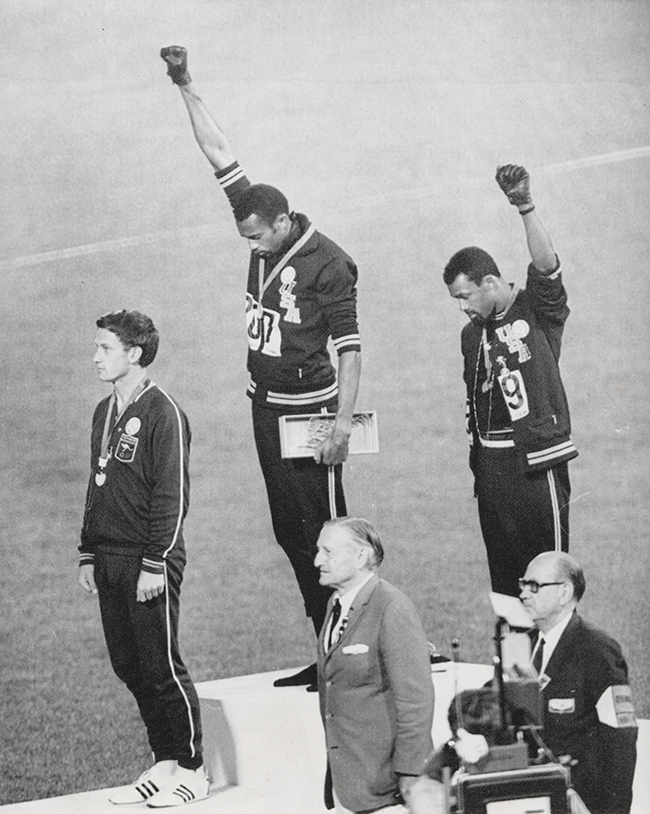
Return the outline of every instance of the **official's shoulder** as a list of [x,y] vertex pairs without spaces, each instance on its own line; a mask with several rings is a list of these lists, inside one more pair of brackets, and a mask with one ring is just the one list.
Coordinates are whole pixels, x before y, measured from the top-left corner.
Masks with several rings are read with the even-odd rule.
[[386,603],[398,602],[412,606],[413,604],[409,597],[393,584],[382,578],[378,578],[377,589],[379,593],[384,599]]
[[576,615],[573,627],[573,642],[575,646],[575,653],[586,662],[590,664],[593,670],[597,672],[599,663],[619,665],[623,671],[627,669],[624,657],[619,643],[607,632]]
[[602,646],[620,651],[620,646],[616,640],[612,636],[602,629],[585,620],[581,617],[577,616],[578,626],[585,643],[602,647]]

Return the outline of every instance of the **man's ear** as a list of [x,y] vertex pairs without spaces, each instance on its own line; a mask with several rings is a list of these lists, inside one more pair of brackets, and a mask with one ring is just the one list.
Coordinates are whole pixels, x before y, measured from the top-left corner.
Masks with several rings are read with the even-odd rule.
[[139,346],[135,346],[130,348],[129,348],[127,356],[129,361],[132,365],[136,365],[140,363],[140,361],[142,354],[142,348]]
[[289,214],[285,213],[282,213],[276,217],[273,227],[277,231],[278,231],[285,236],[289,234],[292,224]]
[[561,592],[561,596],[562,600],[565,605],[570,602],[575,600],[575,590],[572,582],[568,581],[562,585]]

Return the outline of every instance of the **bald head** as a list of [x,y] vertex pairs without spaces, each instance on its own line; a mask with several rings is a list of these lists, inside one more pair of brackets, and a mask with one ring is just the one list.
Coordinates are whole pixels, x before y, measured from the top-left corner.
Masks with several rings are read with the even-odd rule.
[[569,554],[561,552],[544,552],[536,557],[529,563],[522,581],[520,597],[531,619],[543,633],[548,632],[574,611],[585,590],[585,580],[583,570],[579,562]]
[[576,558],[565,552],[560,552],[551,551],[542,553],[533,559],[529,565],[529,567],[535,563],[540,563],[546,565],[554,570],[554,579],[571,583],[573,587],[575,601],[579,602],[584,594],[586,587],[586,582],[582,566]]

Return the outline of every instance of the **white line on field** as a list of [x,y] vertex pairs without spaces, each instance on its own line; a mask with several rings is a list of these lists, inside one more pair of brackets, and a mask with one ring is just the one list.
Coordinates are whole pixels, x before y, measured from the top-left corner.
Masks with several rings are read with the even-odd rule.
[[[34,266],[53,261],[131,247],[156,243],[181,237],[192,237],[211,234],[215,226],[206,224],[193,227],[150,233],[49,251],[15,258],[7,261],[0,261],[0,272],[14,270],[20,268]],[[536,174],[549,175],[591,167],[641,158],[650,156],[650,146],[639,147],[536,167],[530,170]],[[432,194],[432,189],[404,190],[399,197],[419,199]],[[370,200],[364,200],[364,207],[371,199],[384,198],[383,194],[379,196],[370,196]],[[474,185],[477,179],[473,179],[469,185]],[[358,199],[354,205],[359,206],[360,202]]]

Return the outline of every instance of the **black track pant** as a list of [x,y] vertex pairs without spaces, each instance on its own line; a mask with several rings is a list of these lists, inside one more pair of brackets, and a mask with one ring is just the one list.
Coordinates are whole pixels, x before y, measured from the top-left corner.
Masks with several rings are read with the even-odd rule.
[[[260,464],[265,481],[275,538],[289,558],[304,600],[306,614],[311,617],[317,634],[322,626],[331,589],[319,585],[319,572],[314,565],[318,537],[325,521],[347,513],[342,484],[342,466],[329,467],[315,462],[312,458],[281,459],[279,424],[280,412],[253,403],[252,411],[255,440]],[[305,409],[304,413],[321,411]]]
[[527,565],[536,555],[545,551],[569,551],[569,517],[570,485],[567,462],[561,463],[550,469],[531,474],[524,471],[521,459],[516,450],[509,448],[503,449],[483,448],[477,451],[475,484],[481,528],[486,548],[493,591],[519,597],[518,579],[524,575]]
[[117,675],[127,686],[135,698],[147,731],[150,745],[156,760],[177,760],[182,767],[194,769],[202,764],[201,729],[199,703],[195,688],[178,650],[179,598],[185,560],[184,551],[170,553],[165,565],[165,591],[155,599],[142,603],[136,601],[136,589],[142,557],[96,552],[94,569],[104,632],[112,665]]

